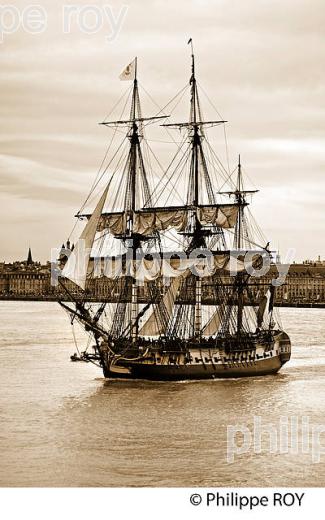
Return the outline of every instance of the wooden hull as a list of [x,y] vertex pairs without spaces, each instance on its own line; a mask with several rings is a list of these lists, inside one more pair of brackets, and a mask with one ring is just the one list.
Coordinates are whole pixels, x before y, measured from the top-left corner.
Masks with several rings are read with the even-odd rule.
[[212,379],[223,378],[233,378],[261,376],[277,373],[290,358],[291,350],[290,340],[286,334],[282,333],[274,343],[271,351],[269,346],[259,345],[255,352],[228,354],[217,349],[193,349],[189,351],[189,357],[185,358],[184,354],[167,354],[158,356],[151,353],[142,359],[131,361],[121,359],[111,363],[107,363],[103,368],[105,377],[112,378],[158,380],[164,381]]
[[150,380],[159,380],[164,381],[171,380],[192,380],[224,378],[234,378],[260,376],[277,373],[283,365],[278,356],[273,358],[247,363],[227,363],[217,366],[207,365],[203,366],[195,365],[180,365],[176,366],[164,365],[151,365],[143,363],[131,364],[125,368],[125,371],[119,369],[115,370],[116,367],[106,373],[106,377],[111,378],[143,379]]

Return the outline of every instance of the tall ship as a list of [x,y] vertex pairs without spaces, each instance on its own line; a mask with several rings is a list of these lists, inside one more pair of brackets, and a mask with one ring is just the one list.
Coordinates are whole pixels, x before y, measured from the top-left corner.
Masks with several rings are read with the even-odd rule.
[[[83,230],[63,268],[59,280],[64,298],[59,302],[68,314],[72,323],[79,323],[89,336],[88,347],[74,359],[95,363],[102,369],[105,378],[119,378],[157,380],[176,380],[230,378],[275,374],[290,359],[291,347],[289,336],[281,329],[273,304],[276,281],[267,286],[261,283],[259,272],[273,260],[269,244],[261,241],[257,226],[250,213],[249,205],[255,190],[245,190],[241,160],[233,173],[224,167],[210,142],[208,134],[216,127],[226,125],[222,118],[204,120],[200,101],[201,88],[197,81],[194,52],[192,47],[190,81],[168,104],[150,117],[142,114],[136,58],[122,73],[120,79],[130,81],[130,87],[122,99],[122,116],[112,121],[105,119],[102,124],[112,132],[112,139],[100,171],[84,205],[76,216],[83,226]],[[176,152],[166,168],[160,166],[160,161],[152,151],[147,131],[154,123],[158,132],[175,142]],[[109,282],[109,291],[98,301],[91,301],[91,287]],[[173,122],[174,114],[187,95],[189,106],[189,117]],[[112,141],[121,137],[121,141],[113,150]]]

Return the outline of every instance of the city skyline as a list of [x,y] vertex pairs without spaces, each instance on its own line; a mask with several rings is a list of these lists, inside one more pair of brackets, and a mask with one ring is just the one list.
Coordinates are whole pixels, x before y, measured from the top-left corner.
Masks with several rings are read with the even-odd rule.
[[[0,264],[8,266],[18,264],[32,264],[47,265],[52,262],[50,258],[46,259],[41,259],[34,257],[33,249],[30,245],[26,251],[21,253],[20,256],[14,259],[7,261],[1,258],[0,259]],[[293,261],[292,264],[302,265],[317,264],[321,265],[325,265],[325,259],[321,255],[317,255],[317,257],[313,258],[307,257],[299,261]],[[65,251],[69,250],[74,247],[74,243],[70,243],[68,240],[68,246],[66,243],[62,243],[60,247],[57,248],[57,251]],[[281,255],[277,254],[273,261],[274,262],[278,263],[282,262]],[[30,258],[32,259],[30,262]]]
[[[213,2],[162,2],[138,3],[131,1],[123,12],[123,2],[114,5],[115,22],[120,15],[120,29],[108,42],[108,22],[94,34],[85,33],[74,17],[66,34],[62,25],[62,5],[54,6],[48,1],[42,2],[48,16],[46,31],[40,34],[30,34],[21,28],[13,34],[4,35],[0,60],[2,68],[1,141],[1,225],[2,261],[17,260],[31,245],[35,259],[44,262],[50,258],[50,250],[66,241],[74,224],[73,216],[82,204],[95,177],[109,140],[108,132],[99,125],[126,87],[118,79],[121,70],[137,55],[139,60],[139,80],[160,106],[164,106],[188,81],[190,61],[187,39],[192,36],[195,46],[198,79],[226,121],[230,167],[235,168],[239,152],[252,186],[262,190],[254,199],[254,213],[273,249],[279,249],[283,258],[288,249],[297,249],[296,261],[309,258],[325,257],[324,243],[318,240],[324,231],[323,206],[325,153],[323,115],[324,73],[319,65],[324,61],[325,47],[322,31],[325,14],[319,1],[247,2],[226,2],[221,0]],[[166,150],[154,142],[155,152],[166,166],[174,150]],[[217,154],[226,162],[225,150],[221,147]],[[22,9],[29,3],[20,0],[16,6]],[[81,6],[102,4],[82,1]],[[209,106],[204,102],[205,114],[209,116]],[[141,30],[141,41],[134,36]]]

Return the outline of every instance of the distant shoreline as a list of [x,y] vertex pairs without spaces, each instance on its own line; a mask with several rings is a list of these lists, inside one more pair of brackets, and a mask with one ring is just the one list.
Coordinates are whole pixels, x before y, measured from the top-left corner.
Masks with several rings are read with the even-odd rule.
[[[68,301],[72,301],[67,298],[62,298],[59,300],[57,296],[53,295],[42,296],[10,295],[11,296],[0,295],[0,301],[19,301],[42,302],[49,302]],[[276,307],[304,308],[325,308],[325,302],[275,302],[274,305]],[[92,298],[91,297],[86,300],[94,303],[103,303],[104,299]],[[255,303],[251,305],[258,305]],[[106,302],[109,303],[109,301]]]

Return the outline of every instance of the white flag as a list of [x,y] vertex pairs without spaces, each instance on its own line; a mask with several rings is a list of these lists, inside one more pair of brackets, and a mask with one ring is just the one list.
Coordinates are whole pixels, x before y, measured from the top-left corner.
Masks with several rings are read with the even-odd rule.
[[122,72],[119,76],[119,79],[123,81],[129,80],[133,80],[135,79],[136,59],[134,59],[131,63],[127,65],[127,66]]

